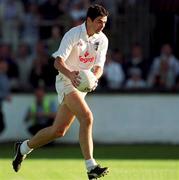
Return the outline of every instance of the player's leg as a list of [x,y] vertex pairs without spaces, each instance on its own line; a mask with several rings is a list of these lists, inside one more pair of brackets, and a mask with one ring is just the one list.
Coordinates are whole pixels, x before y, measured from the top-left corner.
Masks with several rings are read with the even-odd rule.
[[78,119],[80,123],[80,126],[79,139],[82,152],[83,155],[86,161],[86,166],[88,171],[88,175],[89,179],[98,178],[105,175],[108,171],[106,167],[104,168],[103,168],[98,165],[97,164],[93,157],[93,142],[92,133],[93,119],[93,115],[89,107],[83,97],[80,96],[79,93],[75,92],[73,92],[65,96],[64,102],[66,103],[69,108],[74,114]]
[[79,138],[80,144],[84,158],[85,158],[85,160],[93,158],[93,148],[92,131],[93,119],[93,115],[90,109],[84,99],[78,93],[74,91],[65,96],[64,102],[78,119],[80,123],[80,127]]
[[45,128],[39,131],[36,135],[32,137],[29,141],[27,140],[22,143],[20,142],[16,143],[15,151],[15,155],[12,165],[13,163],[13,167],[16,172],[20,169],[21,163],[25,158],[27,154],[31,152],[34,149],[44,145],[55,139],[57,137],[64,136],[65,133],[70,126],[73,121],[75,116],[73,115],[67,106],[68,105],[62,104],[59,108],[54,122],[52,126]]

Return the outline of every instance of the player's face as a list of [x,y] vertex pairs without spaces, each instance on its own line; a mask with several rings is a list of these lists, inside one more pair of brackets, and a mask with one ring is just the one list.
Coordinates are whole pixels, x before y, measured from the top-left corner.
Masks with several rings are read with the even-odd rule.
[[100,33],[104,28],[107,21],[107,16],[100,16],[98,17],[92,21],[91,22],[91,28],[92,28],[94,33]]

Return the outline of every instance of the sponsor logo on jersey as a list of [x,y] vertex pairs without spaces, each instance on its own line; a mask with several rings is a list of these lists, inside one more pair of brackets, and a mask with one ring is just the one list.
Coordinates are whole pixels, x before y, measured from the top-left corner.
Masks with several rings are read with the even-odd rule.
[[89,54],[89,52],[87,50],[84,55],[86,58]]
[[83,56],[79,56],[79,60],[84,63],[93,62],[94,62],[95,58],[96,57],[87,57],[90,55],[88,51],[87,50],[84,54],[84,58]]
[[79,57],[80,61],[84,63],[90,62],[94,62],[95,58],[93,57],[86,57],[88,58],[80,56]]

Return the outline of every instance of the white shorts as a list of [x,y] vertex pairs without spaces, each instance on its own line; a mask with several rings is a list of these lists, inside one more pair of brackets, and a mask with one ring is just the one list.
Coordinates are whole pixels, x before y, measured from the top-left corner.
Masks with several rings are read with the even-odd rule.
[[60,105],[63,102],[64,96],[74,91],[79,93],[81,97],[85,98],[85,97],[87,93],[85,92],[81,92],[76,89],[72,84],[70,80],[70,79],[65,76],[61,74],[58,74],[56,77],[56,81],[55,85],[58,96],[58,101]]

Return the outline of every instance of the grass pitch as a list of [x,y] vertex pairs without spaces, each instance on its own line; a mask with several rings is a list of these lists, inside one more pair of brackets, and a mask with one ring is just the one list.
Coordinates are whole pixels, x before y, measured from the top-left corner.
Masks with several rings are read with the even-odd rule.
[[[100,179],[109,180],[179,180],[179,146],[153,145],[110,145],[106,146],[95,146],[95,156],[99,163],[110,168],[110,174]],[[87,180],[86,172],[84,162],[80,150],[79,146],[71,146],[63,145],[44,147],[37,150],[30,154],[27,159],[23,162],[21,170],[17,173],[13,171],[11,163],[13,155],[13,145],[11,144],[9,145],[0,145],[0,180]]]

